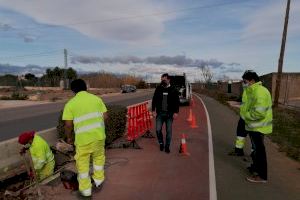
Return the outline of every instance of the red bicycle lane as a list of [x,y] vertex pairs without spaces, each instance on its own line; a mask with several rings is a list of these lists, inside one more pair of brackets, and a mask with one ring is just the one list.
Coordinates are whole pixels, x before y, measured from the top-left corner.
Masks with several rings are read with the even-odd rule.
[[[169,154],[159,150],[159,146],[156,138],[140,138],[136,141],[143,149],[108,149],[106,152],[106,161],[105,172],[106,178],[102,190],[98,192],[93,191],[93,195],[92,199],[137,200],[141,199],[146,200],[179,200],[183,199],[196,200],[206,200],[210,199],[209,164],[209,155],[208,134],[207,119],[204,106],[198,98],[194,97],[194,106],[181,106],[178,118],[173,121],[173,136]],[[191,155],[187,156],[179,154],[179,147],[181,143],[181,137],[183,133],[186,135],[186,142],[187,152]],[[190,110],[194,116],[196,128],[192,128],[187,120],[190,114]],[[65,199],[72,199],[74,198],[64,193],[59,196]],[[151,132],[155,137],[155,119],[152,119],[153,125]],[[164,139],[165,137],[165,127],[163,127]]]

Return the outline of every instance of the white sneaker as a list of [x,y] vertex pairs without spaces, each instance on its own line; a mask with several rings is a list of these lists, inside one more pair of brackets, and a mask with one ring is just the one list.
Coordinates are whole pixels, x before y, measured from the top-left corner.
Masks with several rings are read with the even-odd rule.
[[103,184],[104,180],[95,180],[94,178],[94,183],[97,188],[101,186]]
[[252,176],[250,176],[245,179],[248,181],[254,183],[267,183],[267,180],[263,179],[260,177],[256,175]]

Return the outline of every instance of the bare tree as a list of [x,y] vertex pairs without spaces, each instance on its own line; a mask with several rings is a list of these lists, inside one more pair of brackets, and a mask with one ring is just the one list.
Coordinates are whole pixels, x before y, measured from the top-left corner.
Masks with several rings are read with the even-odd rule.
[[139,82],[143,80],[142,78],[124,74],[117,74],[109,73],[104,71],[100,71],[102,72],[87,74],[82,76],[83,79],[89,82],[90,86],[90,87],[97,88],[111,88],[115,87],[115,88],[119,87],[124,84],[137,85],[138,85]]
[[208,84],[209,83],[210,83],[213,77],[213,73],[208,65],[202,64],[204,65],[199,66],[201,73],[202,76],[204,80],[204,83]]

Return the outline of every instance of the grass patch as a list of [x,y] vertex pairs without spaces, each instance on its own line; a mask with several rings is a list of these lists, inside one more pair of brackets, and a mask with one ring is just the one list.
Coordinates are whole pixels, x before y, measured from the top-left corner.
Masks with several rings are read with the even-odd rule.
[[288,156],[296,160],[300,161],[300,113],[297,111],[285,108],[277,108],[273,110],[273,132],[270,136],[271,139],[279,145],[279,150],[287,153]]

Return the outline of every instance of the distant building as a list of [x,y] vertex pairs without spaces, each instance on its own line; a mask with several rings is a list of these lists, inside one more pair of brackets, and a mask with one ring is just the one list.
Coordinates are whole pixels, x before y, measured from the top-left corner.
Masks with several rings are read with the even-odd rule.
[[[285,104],[289,102],[290,101],[299,100],[300,102],[300,73],[282,73],[281,87],[280,89],[279,102]],[[271,74],[266,74],[260,77],[262,82],[264,86],[268,88],[272,95],[273,100],[274,99],[275,93],[277,74],[278,73],[269,73]]]

